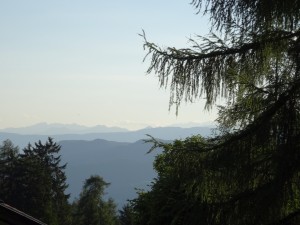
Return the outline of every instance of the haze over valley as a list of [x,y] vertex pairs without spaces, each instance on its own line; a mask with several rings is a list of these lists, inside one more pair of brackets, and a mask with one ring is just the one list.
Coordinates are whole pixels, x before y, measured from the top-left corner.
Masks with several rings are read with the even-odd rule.
[[136,195],[136,189],[147,189],[156,174],[153,168],[153,160],[160,150],[158,149],[151,153],[147,154],[152,145],[151,143],[146,143],[142,140],[149,139],[148,135],[167,142],[176,139],[183,139],[192,135],[200,134],[204,136],[208,136],[212,134],[213,123],[206,127],[191,127],[187,128],[177,127],[147,127],[143,129],[132,131],[123,128],[115,127],[109,127],[102,125],[91,127],[82,126],[74,124],[69,125],[40,123],[32,126],[19,128],[9,128],[0,130],[0,142],[9,139],[22,150],[30,141],[31,145],[40,140],[44,143],[50,135],[61,147],[62,162],[67,164],[66,170],[67,180],[69,187],[67,190],[71,195],[70,201],[78,197],[85,179],[92,175],[99,175],[112,184],[107,188],[105,198],[112,197],[120,208],[125,204],[128,199],[133,199]]

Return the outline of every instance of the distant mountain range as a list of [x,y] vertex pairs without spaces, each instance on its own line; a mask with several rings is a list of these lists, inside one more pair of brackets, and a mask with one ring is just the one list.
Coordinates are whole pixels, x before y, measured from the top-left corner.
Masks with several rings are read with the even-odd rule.
[[[109,128],[110,132],[78,133],[70,129],[70,133],[66,133],[60,134],[60,132],[56,132],[45,133],[45,129],[40,129],[41,133],[29,134],[35,129],[41,125],[38,125],[27,128],[14,128],[14,130],[8,129],[0,130],[0,142],[6,139],[10,139],[13,143],[21,148],[23,148],[29,143],[37,142],[38,140],[45,141],[49,136],[53,137],[55,141],[70,140],[89,140],[102,139],[110,141],[125,142],[135,142],[142,139],[148,139],[147,134],[159,139],[167,140],[182,139],[187,137],[193,135],[199,134],[203,136],[208,136],[212,134],[212,128],[208,127],[194,127],[190,128],[172,127],[162,127],[152,128],[150,127],[135,131],[130,131],[126,130],[116,131],[123,128]],[[16,131],[14,132],[7,132],[9,131]],[[114,132],[110,130],[114,129]],[[69,130],[69,126],[67,129]]]
[[92,175],[98,174],[111,184],[107,191],[107,197],[112,197],[118,203],[119,209],[127,200],[136,197],[135,188],[146,188],[151,182],[156,175],[152,166],[155,155],[159,152],[159,150],[150,154],[146,154],[152,145],[148,143],[146,145],[142,139],[149,139],[148,134],[154,137],[162,140],[171,141],[175,139],[183,139],[189,136],[199,134],[203,136],[209,136],[213,133],[211,127],[194,127],[190,128],[172,127],[162,127],[152,128],[150,127],[135,131],[129,131],[125,129],[116,127],[97,126],[88,128],[83,126],[76,125],[48,124],[39,124],[29,127],[5,129],[0,130],[0,142],[9,139],[22,150],[28,143],[33,143],[39,141],[45,142],[50,135],[51,137],[62,146],[61,151],[62,161],[68,164],[66,169],[67,179],[70,186],[68,190],[71,194],[71,199],[78,197],[85,179]]

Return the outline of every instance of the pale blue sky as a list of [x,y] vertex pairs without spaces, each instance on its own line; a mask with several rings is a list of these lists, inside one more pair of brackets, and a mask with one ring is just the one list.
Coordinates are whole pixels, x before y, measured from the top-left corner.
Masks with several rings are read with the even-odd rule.
[[143,40],[138,34],[144,29],[149,40],[162,46],[187,47],[187,38],[197,34],[208,34],[207,20],[200,15],[196,15],[196,11],[190,4],[189,0],[176,1],[172,0],[117,0],[111,1],[91,0],[1,0],[0,13],[0,88],[1,92],[0,99],[1,108],[0,113],[0,128],[26,126],[41,122],[56,123],[74,123],[90,126],[101,124],[111,126],[118,126],[135,129],[148,125],[155,126],[165,126],[171,124],[212,121],[215,117],[215,112],[210,113],[203,110],[204,105],[203,100],[193,104],[183,104],[176,118],[175,107],[168,112],[169,90],[160,89],[154,74],[146,77],[147,62],[141,62],[146,53],[143,49]]

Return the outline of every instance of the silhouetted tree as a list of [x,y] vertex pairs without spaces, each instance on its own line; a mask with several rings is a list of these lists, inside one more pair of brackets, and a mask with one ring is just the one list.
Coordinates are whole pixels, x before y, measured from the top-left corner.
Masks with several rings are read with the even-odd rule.
[[8,202],[12,200],[14,195],[15,186],[15,182],[16,176],[15,177],[16,169],[16,165],[19,158],[19,149],[18,147],[13,145],[13,143],[9,140],[5,140],[0,147],[0,199],[5,200],[3,201]]
[[87,224],[94,225],[116,225],[117,223],[116,207],[112,199],[105,201],[103,198],[105,188],[110,184],[105,182],[101,176],[95,175],[97,176],[92,176],[86,180],[84,184],[83,189],[80,195],[79,200],[74,203],[75,210],[74,208],[73,224],[83,225]]
[[119,217],[120,225],[134,225],[135,223],[135,218],[134,211],[130,203],[128,203],[124,205],[120,211],[119,209]]
[[3,185],[7,188],[1,189],[1,194],[6,196],[2,198],[9,204],[43,221],[50,225],[70,224],[70,207],[68,201],[69,195],[65,193],[67,187],[66,178],[64,171],[66,165],[61,165],[61,161],[59,153],[61,147],[54,142],[50,137],[47,142],[44,144],[40,141],[33,146],[30,144],[25,148],[22,153],[18,153],[17,148],[13,146],[11,142],[7,141],[5,142],[1,151],[1,161],[6,162],[0,171],[10,171],[10,175],[6,175],[5,179],[2,179]]
[[[158,75],[161,86],[170,87],[171,92],[170,105],[176,104],[177,110],[182,101],[192,101],[205,96],[207,109],[214,105],[218,97],[222,96],[227,100],[227,104],[219,109],[219,136],[200,141],[196,146],[183,142],[182,151],[194,152],[198,155],[188,158],[195,153],[189,153],[176,161],[174,167],[181,169],[192,161],[198,159],[199,168],[195,167],[197,173],[192,176],[192,184],[185,180],[179,183],[185,196],[191,194],[199,206],[198,214],[190,224],[197,224],[197,218],[201,217],[204,224],[299,224],[300,208],[300,85],[300,1],[294,0],[252,0],[192,0],[193,4],[199,11],[204,8],[204,14],[209,13],[213,32],[209,37],[196,37],[200,40],[190,39],[193,47],[182,49],[168,48],[164,49],[148,41],[143,33],[145,40],[144,46],[151,58],[148,73],[153,71]],[[185,218],[190,211],[184,199],[181,218]],[[160,177],[152,186],[154,191],[166,178]],[[174,218],[164,224],[183,224],[183,222]],[[157,191],[146,193],[148,203]],[[179,150],[175,144],[164,148],[178,149],[171,154],[176,154]],[[156,213],[150,211],[150,220]],[[181,200],[174,196],[174,202]],[[161,191],[166,191],[167,184]],[[168,200],[165,205],[170,206]],[[171,168],[162,169],[166,171]]]

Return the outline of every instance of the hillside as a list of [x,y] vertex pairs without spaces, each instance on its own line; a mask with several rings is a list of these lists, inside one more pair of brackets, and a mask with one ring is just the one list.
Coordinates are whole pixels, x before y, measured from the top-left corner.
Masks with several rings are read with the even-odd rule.
[[147,185],[151,183],[152,179],[155,177],[155,173],[152,167],[152,163],[155,155],[158,151],[150,154],[146,154],[150,147],[150,145],[140,141],[133,143],[115,142],[98,139],[91,141],[82,141],[78,140],[58,142],[62,147],[61,153],[63,162],[68,162],[66,173],[70,185],[68,190],[71,194],[71,200],[79,195],[84,180],[88,178],[89,176],[98,174],[111,184],[107,190],[107,197],[112,197],[120,207],[125,203],[127,199],[131,199],[135,197],[135,188],[147,188]]
[[[135,188],[146,188],[151,182],[156,175],[152,167],[153,160],[158,151],[150,154],[146,154],[152,144],[146,144],[141,139],[148,139],[147,134],[160,139],[165,140],[183,139],[194,134],[199,134],[206,136],[211,135],[211,128],[207,127],[197,127],[189,128],[171,127],[147,128],[135,131],[110,132],[81,134],[77,133],[63,134],[59,134],[53,133],[48,135],[42,134],[28,134],[35,129],[45,130],[42,124],[28,128],[15,129],[16,132],[20,131],[20,134],[16,133],[0,132],[0,141],[9,139],[22,150],[29,142],[33,143],[39,140],[43,142],[50,136],[62,146],[61,151],[62,161],[68,164],[66,169],[67,181],[70,185],[68,190],[71,194],[71,200],[78,197],[85,179],[92,175],[100,175],[111,184],[107,191],[107,197],[112,197],[117,202],[120,208],[127,200],[135,197]],[[81,128],[74,126],[78,129]]]

